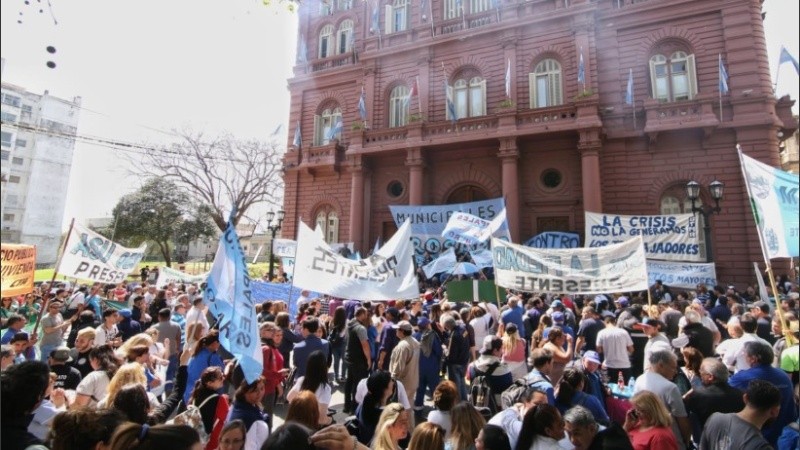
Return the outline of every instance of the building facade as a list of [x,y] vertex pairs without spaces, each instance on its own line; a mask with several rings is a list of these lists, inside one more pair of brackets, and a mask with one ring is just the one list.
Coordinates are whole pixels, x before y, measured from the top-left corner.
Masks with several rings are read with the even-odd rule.
[[[311,1],[299,6],[299,61],[289,85],[291,93],[290,124],[300,129],[284,158],[286,218],[282,235],[294,236],[299,220],[322,227],[329,242],[352,241],[363,254],[379,237],[385,241],[396,230],[388,205],[443,204],[504,197],[513,241],[520,242],[543,231],[575,231],[583,235],[585,211],[632,215],[689,212],[691,208],[684,185],[692,179],[703,185],[702,202],[713,205],[707,186],[714,178],[726,184],[721,213],[712,217],[713,256],[720,282],[747,283],[752,279],[752,262],[762,258],[739,166],[736,143],[749,155],[776,167],[780,164],[779,143],[797,129],[789,99],[773,97],[759,0],[595,0],[445,0]],[[720,60],[728,72],[727,91],[720,93]]]
[[62,231],[62,223],[80,113],[81,97],[66,100],[52,96],[46,91],[41,95],[29,92],[24,88],[3,82],[0,107],[2,114],[2,139],[0,143],[2,158],[2,242],[37,245],[37,266],[55,265]]

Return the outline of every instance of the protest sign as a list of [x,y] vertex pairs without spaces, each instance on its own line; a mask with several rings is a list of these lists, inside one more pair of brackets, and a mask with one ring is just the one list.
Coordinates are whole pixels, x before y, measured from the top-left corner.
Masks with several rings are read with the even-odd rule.
[[137,269],[138,264],[144,256],[146,249],[146,244],[142,244],[139,248],[131,249],[123,247],[109,239],[79,224],[75,223],[71,228],[60,263],[56,269],[56,273],[72,278],[104,283],[120,283],[131,273]]
[[548,248],[552,249],[563,248],[580,248],[580,236],[575,233],[552,231],[548,231],[539,234],[531,238],[522,245],[535,248]]
[[593,294],[644,290],[648,289],[645,256],[641,237],[637,236],[622,243],[596,248],[556,249],[536,249],[503,241],[496,238],[492,240],[492,251],[495,274],[495,283],[503,287],[530,292],[581,294]]
[[0,270],[2,274],[2,297],[10,297],[22,295],[32,292],[34,288],[34,280],[36,261],[36,246],[28,245],[10,244],[2,243],[0,251]]
[[670,287],[676,287],[688,289],[695,289],[698,284],[704,284],[708,286],[715,286],[717,283],[714,263],[684,263],[647,260],[648,283],[651,285],[655,284],[656,280],[660,280],[666,285]]
[[[481,219],[490,221],[494,219],[505,210],[504,198],[497,198],[488,200],[457,204],[413,206],[401,205],[391,205],[390,210],[398,228],[407,220],[411,222],[411,232],[415,255],[419,262],[426,251],[435,257],[435,256],[451,247],[455,247],[459,252],[480,249],[488,249],[490,243],[487,237],[485,242],[473,245],[460,244],[454,240],[443,237],[442,234],[451,216],[457,212],[468,213]],[[510,240],[507,222],[503,222],[492,236]]]
[[284,257],[292,258],[295,256],[297,243],[295,240],[287,239],[277,238],[272,241],[272,249],[274,256],[283,258]]
[[[254,300],[260,303],[268,300],[273,301],[281,301],[287,303],[289,311],[290,317],[296,317],[298,312],[297,301],[301,295],[302,289],[287,283],[277,283],[254,280],[251,283],[252,295]],[[310,292],[307,298],[313,298],[321,296],[316,292]]]
[[365,259],[352,260],[342,256],[335,251],[317,234],[301,221],[295,264],[296,268],[293,281],[295,286],[339,297],[363,300],[384,300],[418,298],[419,290],[412,259],[413,250],[410,238],[410,222],[406,222],[390,240],[374,254]]
[[161,266],[158,271],[158,276],[156,284],[159,288],[166,286],[170,283],[201,283],[205,281],[208,275],[208,272],[200,275],[193,275],[170,268],[171,267]]
[[643,240],[645,252],[648,259],[676,261],[705,262],[705,255],[700,252],[699,233],[696,216],[692,214],[654,215],[641,215],[635,216],[595,213],[586,211],[585,216],[586,220],[585,229],[586,238],[585,247],[602,247],[610,244],[624,242],[632,237],[641,236]]
[[745,155],[739,149],[739,153],[744,177],[759,235],[765,260],[781,257],[800,257],[800,176],[771,167]]
[[293,278],[295,261],[294,257],[281,257],[281,263],[282,271],[287,274],[290,279]]
[[207,286],[203,294],[204,300],[213,316],[217,319],[219,326],[219,339],[222,346],[236,357],[248,383],[254,383],[261,375],[263,368],[263,361],[257,321],[246,257],[241,247],[233,222],[233,213],[221,238],[207,281]]
[[468,280],[454,281],[456,280],[447,282],[447,296],[449,301],[460,301],[464,302],[483,301],[497,302],[499,299],[499,292],[494,282],[490,280]]

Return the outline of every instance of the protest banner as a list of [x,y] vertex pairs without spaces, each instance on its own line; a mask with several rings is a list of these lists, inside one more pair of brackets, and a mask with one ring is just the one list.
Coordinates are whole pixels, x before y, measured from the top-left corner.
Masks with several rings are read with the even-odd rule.
[[690,289],[695,289],[699,283],[708,286],[716,286],[717,282],[714,263],[687,263],[647,260],[648,283],[651,285],[655,284],[656,280],[661,280],[666,286]]
[[456,212],[451,216],[442,232],[442,237],[457,243],[472,246],[482,243],[489,239],[503,224],[506,220],[505,209],[504,209],[491,220],[486,220],[471,214],[463,212]]
[[800,176],[767,165],[745,155],[739,150],[744,177],[759,235],[765,260],[782,257],[800,257]]
[[156,283],[157,287],[161,288],[168,285],[170,283],[203,283],[208,276],[208,272],[198,275],[191,275],[165,266],[161,266],[158,271],[158,277]]
[[477,267],[481,269],[488,267],[492,267],[492,255],[490,250],[476,250],[470,252],[470,256]]
[[[287,303],[290,317],[296,317],[298,312],[297,301],[301,295],[302,289],[295,287],[291,284],[285,283],[277,283],[254,280],[251,283],[252,296],[256,302],[261,303],[268,300],[273,301],[282,301]],[[318,292],[310,292],[307,298],[313,298],[321,296]]]
[[558,249],[536,249],[495,239],[491,242],[496,284],[503,287],[530,292],[580,294],[591,294],[648,290],[645,254],[641,236],[637,236],[624,242],[596,248]]
[[295,240],[279,238],[275,238],[272,243],[272,251],[276,257],[282,257],[294,258],[296,253],[296,249],[297,243]]
[[287,274],[290,279],[293,278],[294,273],[295,257],[282,257],[281,262],[282,272]]
[[[390,210],[398,228],[407,220],[411,222],[411,232],[415,255],[419,263],[425,252],[434,257],[451,247],[455,247],[459,253],[478,249],[489,249],[490,243],[488,239],[484,242],[474,245],[459,244],[451,239],[444,238],[442,234],[451,216],[458,211],[470,214],[484,220],[493,220],[505,210],[504,198],[497,198],[488,200],[456,204],[415,206],[401,205],[390,205]],[[499,229],[492,236],[510,240],[507,222],[503,221]]]
[[222,346],[236,357],[248,383],[253,383],[260,377],[263,369],[263,360],[254,300],[251,288],[251,281],[248,270],[246,256],[242,250],[233,222],[232,212],[225,231],[220,237],[219,245],[207,281],[207,286],[203,293],[204,301],[209,307],[210,312],[217,320],[219,327],[219,339]]
[[523,245],[535,248],[547,248],[551,249],[566,248],[580,248],[580,236],[575,233],[552,231],[548,231],[539,234],[526,241]]
[[36,263],[36,247],[31,245],[10,244],[2,243],[0,251],[0,271],[2,274],[2,297],[10,297],[22,295],[32,292],[34,288],[34,279]]
[[384,300],[418,298],[419,290],[412,259],[413,250],[410,238],[410,222],[406,222],[390,240],[374,254],[365,259],[352,260],[342,256],[331,248],[320,235],[301,222],[300,227],[295,264],[296,268],[293,282],[295,286],[339,297],[363,300]]
[[422,269],[426,277],[430,279],[437,273],[450,272],[455,268],[456,260],[455,252],[454,248],[451,248],[442,253],[435,259],[428,264],[422,267]]
[[447,282],[447,297],[449,301],[459,301],[463,302],[484,301],[497,302],[499,300],[497,287],[493,281],[489,280],[465,280],[455,281]]
[[118,283],[124,281],[127,276],[137,269],[139,263],[145,254],[147,244],[142,244],[139,248],[131,249],[123,247],[109,239],[75,222],[68,235],[60,262],[56,268],[55,273],[69,277],[104,283]]
[[611,244],[624,242],[632,237],[641,236],[643,240],[645,252],[648,259],[687,262],[705,262],[705,255],[700,252],[699,233],[696,216],[692,214],[654,215],[639,215],[635,216],[595,213],[586,211],[585,216],[585,223],[586,247],[601,247]]

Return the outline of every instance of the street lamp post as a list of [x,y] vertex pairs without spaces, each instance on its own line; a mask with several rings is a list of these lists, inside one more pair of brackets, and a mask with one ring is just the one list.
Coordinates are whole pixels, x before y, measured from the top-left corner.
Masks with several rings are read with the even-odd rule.
[[719,203],[723,196],[724,184],[716,179],[709,184],[708,189],[715,204],[715,206],[704,205],[696,206],[696,201],[700,198],[701,185],[695,181],[690,181],[686,186],[686,192],[688,197],[692,203],[692,213],[700,213],[704,219],[704,234],[706,249],[706,262],[713,262],[713,255],[711,237],[710,217],[715,213],[719,213],[721,210]]
[[275,224],[272,223],[275,218],[275,212],[273,211],[268,212],[266,216],[267,220],[267,227],[271,234],[269,268],[269,281],[272,281],[274,276],[274,241],[277,233],[281,228],[285,215],[285,211],[279,210],[277,213],[277,220]]

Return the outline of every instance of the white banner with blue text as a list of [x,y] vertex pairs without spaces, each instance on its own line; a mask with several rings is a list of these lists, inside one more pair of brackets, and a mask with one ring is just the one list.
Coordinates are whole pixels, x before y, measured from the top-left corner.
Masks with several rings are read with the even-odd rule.
[[656,280],[660,280],[666,285],[670,287],[676,287],[688,289],[695,289],[699,283],[708,286],[717,286],[715,263],[688,263],[647,260],[648,282],[651,285],[655,284]]
[[120,283],[137,268],[146,251],[146,244],[142,244],[139,248],[133,249],[123,247],[109,239],[75,222],[68,237],[62,258],[56,272],[67,277],[104,283]]

